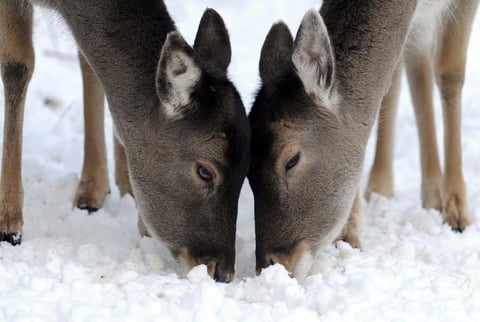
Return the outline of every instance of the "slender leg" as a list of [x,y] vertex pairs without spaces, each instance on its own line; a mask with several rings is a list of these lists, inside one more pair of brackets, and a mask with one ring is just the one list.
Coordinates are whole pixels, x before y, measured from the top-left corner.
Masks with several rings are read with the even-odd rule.
[[20,244],[23,221],[23,191],[21,170],[23,123],[25,99],[28,86],[34,67],[34,55],[32,43],[32,20],[33,10],[28,1],[0,1],[0,55],[1,73],[4,85],[5,103],[4,138],[3,143],[2,166],[0,184],[0,242],[5,241],[15,244]]
[[433,208],[438,210],[442,209],[440,189],[441,185],[441,172],[437,146],[437,142],[435,130],[435,121],[433,109],[433,66],[432,62],[433,50],[417,50],[414,48],[405,54],[406,69],[408,78],[411,95],[416,117],[420,147],[422,182],[421,191],[422,203],[424,208]]
[[361,192],[360,187],[357,191],[349,218],[345,226],[342,239],[353,247],[357,248],[361,248],[361,240],[363,220],[363,212],[362,207]]
[[115,175],[116,183],[119,188],[121,196],[128,193],[133,195],[132,186],[131,188],[129,177],[129,173],[126,154],[123,146],[118,139],[114,133],[114,141],[115,163]]
[[[116,184],[118,185],[121,195],[130,194],[133,196],[133,192],[130,181],[129,176],[129,172],[126,153],[124,147],[117,137],[114,132],[114,140],[115,162],[115,172]],[[150,237],[150,235],[139,213],[137,225],[138,231],[141,236],[145,236]]]
[[445,156],[445,169],[442,184],[442,194],[444,214],[444,219],[454,230],[462,231],[471,221],[466,199],[466,186],[464,181],[462,169],[461,132],[461,108],[462,90],[465,73],[466,54],[472,22],[478,4],[478,0],[459,1],[454,17],[447,21],[439,49],[436,68],[436,78],[441,94],[443,109]]
[[91,212],[98,210],[103,204],[105,196],[109,191],[109,184],[105,141],[104,124],[104,93],[102,85],[80,52],[79,57],[83,80],[84,102],[84,158],[83,163],[82,176],[76,193],[75,204],[78,208],[87,210]]
[[369,200],[372,193],[377,193],[389,197],[393,196],[393,155],[394,149],[395,123],[401,79],[402,63],[397,68],[392,76],[392,82],[388,91],[383,99],[379,114],[377,136],[376,152],[374,162],[370,172],[369,181],[365,193],[366,200]]

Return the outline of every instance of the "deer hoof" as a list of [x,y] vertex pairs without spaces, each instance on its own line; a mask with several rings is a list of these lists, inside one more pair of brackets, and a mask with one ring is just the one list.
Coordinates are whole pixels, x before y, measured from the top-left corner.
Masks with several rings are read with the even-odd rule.
[[20,245],[22,240],[22,234],[19,232],[8,233],[0,232],[0,242],[7,242],[14,246],[16,245]]
[[444,221],[450,225],[454,231],[461,233],[471,222],[470,214],[467,206],[465,201],[461,197],[457,195],[452,195],[447,201],[445,205],[444,212]]
[[98,207],[94,207],[90,206],[87,204],[77,204],[77,208],[79,208],[81,210],[87,210],[89,215],[90,214],[91,214],[99,210],[99,208]]
[[75,200],[75,204],[78,208],[83,210],[87,210],[89,214],[95,212],[102,207],[105,197],[110,191],[108,184],[108,180],[106,184],[100,180],[96,181],[91,179],[89,180],[81,180],[77,189]]

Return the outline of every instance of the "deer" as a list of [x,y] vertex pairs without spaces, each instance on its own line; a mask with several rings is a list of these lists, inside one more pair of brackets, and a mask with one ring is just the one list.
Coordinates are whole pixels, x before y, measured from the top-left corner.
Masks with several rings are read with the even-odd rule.
[[366,146],[382,100],[387,92],[392,76],[398,65],[409,33],[413,31],[412,20],[419,6],[415,0],[388,0],[346,1],[324,0],[320,11],[312,9],[306,13],[294,38],[283,21],[274,24],[267,35],[260,54],[259,68],[261,83],[249,115],[252,133],[251,144],[251,165],[247,176],[254,195],[254,213],[256,240],[256,268],[257,274],[270,265],[281,264],[295,278],[302,281],[310,272],[315,256],[339,237],[358,246],[361,241],[362,217],[362,202],[359,188]]
[[[419,21],[416,27],[417,31],[411,34],[405,47],[402,62],[394,74],[390,88],[383,100],[379,115],[375,156],[365,194],[368,201],[374,192],[392,198],[394,189],[393,162],[395,123],[401,75],[404,67],[406,72],[417,124],[420,149],[421,179],[421,198],[423,208],[435,209],[443,213],[443,220],[455,231],[462,232],[471,222],[467,199],[467,191],[462,168],[461,112],[462,89],[465,76],[466,53],[472,24],[478,4],[478,0],[469,0],[463,1],[443,0],[436,7],[436,12],[429,12],[425,9],[419,10],[414,21]],[[433,110],[433,95],[434,81],[440,92],[443,111],[444,133],[444,170],[442,175],[438,153]],[[420,5],[429,6],[432,1],[424,1]]]
[[[235,244],[237,209],[240,190],[249,168],[250,148],[250,129],[245,109],[238,91],[228,77],[227,72],[231,57],[231,47],[227,29],[221,16],[214,9],[206,9],[201,19],[193,46],[189,45],[177,30],[162,0],[73,1],[61,0],[8,0],[0,2],[0,62],[5,95],[5,118],[2,175],[0,187],[0,235],[4,241],[17,245],[21,242],[23,194],[21,172],[22,125],[26,91],[34,68],[34,55],[32,47],[32,8],[35,3],[55,10],[64,20],[79,47],[83,67],[89,70],[94,95],[89,98],[98,103],[105,92],[118,141],[117,150],[125,159],[122,177],[129,180],[138,208],[138,228],[141,235],[150,236],[167,247],[176,261],[179,274],[183,276],[194,266],[204,263],[210,276],[217,281],[230,282],[234,277]],[[96,113],[102,113],[98,105]],[[106,192],[103,186],[100,195]]]

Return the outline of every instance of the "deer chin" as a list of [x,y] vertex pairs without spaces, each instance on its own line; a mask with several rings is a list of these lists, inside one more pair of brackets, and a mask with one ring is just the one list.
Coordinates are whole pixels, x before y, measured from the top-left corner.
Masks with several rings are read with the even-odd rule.
[[[283,265],[288,272],[291,277],[296,279],[300,282],[304,280],[310,271],[311,267],[312,267],[314,255],[311,243],[307,240],[303,240],[298,242],[294,248],[290,252],[286,253],[282,253],[276,252],[268,253],[265,258],[267,265],[275,264],[279,264]],[[261,273],[261,269],[257,269],[257,274]]]
[[313,257],[313,252],[309,249],[305,250],[304,250],[300,257],[296,265],[293,269],[291,273],[292,277],[296,278],[299,282],[303,282],[309,273],[312,267],[313,261],[314,255]]
[[196,266],[201,265],[206,265],[208,275],[217,282],[229,283],[234,280],[235,275],[234,271],[229,269],[225,267],[224,261],[211,257],[195,258],[185,246],[180,251],[176,259],[177,263],[178,274],[181,278],[185,278],[190,270]]

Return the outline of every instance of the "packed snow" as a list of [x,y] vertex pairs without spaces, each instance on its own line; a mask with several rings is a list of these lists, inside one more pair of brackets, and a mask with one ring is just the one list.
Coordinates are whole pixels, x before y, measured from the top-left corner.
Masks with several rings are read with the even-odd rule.
[[[312,321],[480,321],[480,119],[479,87],[480,81],[480,61],[475,60],[480,50],[480,18],[473,25],[463,100],[463,129],[464,171],[468,188],[468,201],[474,222],[460,235],[443,223],[439,212],[421,208],[418,144],[414,117],[406,84],[401,95],[395,156],[396,183],[395,198],[389,199],[377,196],[365,206],[363,250],[354,249],[344,242],[329,246],[317,257],[311,274],[303,283],[291,278],[282,266],[276,264],[255,277],[253,205],[253,197],[246,182],[240,199],[237,238],[236,280],[229,284],[216,283],[208,277],[205,266],[195,267],[184,280],[176,275],[174,262],[165,249],[149,238],[142,238],[137,234],[135,201],[129,196],[121,198],[113,179],[112,127],[109,114],[106,121],[109,157],[111,193],[106,199],[104,208],[92,215],[72,207],[82,161],[83,133],[81,81],[74,43],[67,29],[57,16],[48,11],[35,9],[35,30],[36,65],[27,100],[24,131],[23,175],[25,194],[23,244],[14,247],[6,243],[0,243],[0,321]],[[223,16],[230,31],[233,53],[229,74],[241,93],[248,110],[259,83],[257,68],[261,44],[272,23],[282,18],[294,33],[305,11],[320,4],[317,0],[243,1],[180,1],[168,0],[167,5],[179,28],[189,42],[193,42],[199,20],[205,7],[213,7]],[[437,93],[435,97],[438,139],[443,142],[440,102]],[[364,186],[373,156],[374,134],[368,147],[363,180]]]

